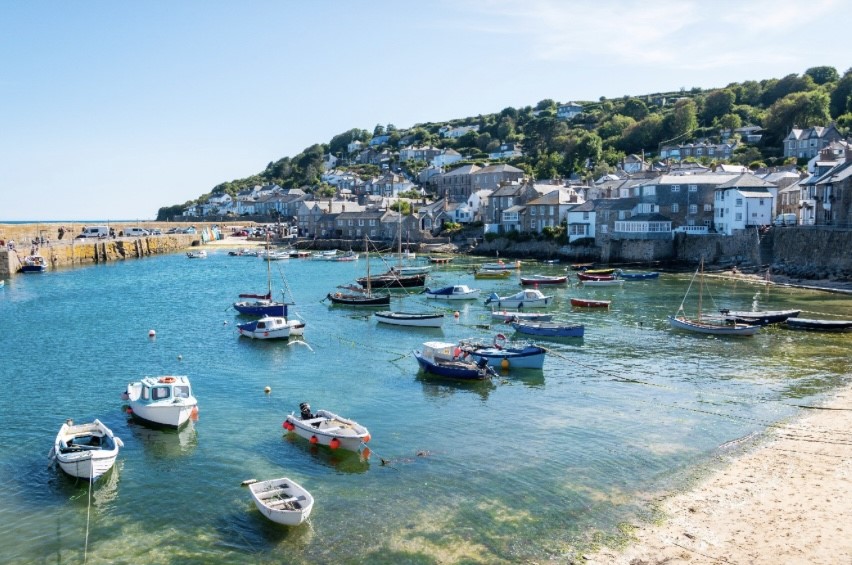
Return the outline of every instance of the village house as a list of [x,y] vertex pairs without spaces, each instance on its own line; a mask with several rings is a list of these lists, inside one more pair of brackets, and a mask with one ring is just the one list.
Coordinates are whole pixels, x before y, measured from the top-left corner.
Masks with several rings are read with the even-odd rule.
[[559,105],[557,108],[557,118],[561,120],[570,120],[582,113],[583,107],[579,104],[572,102],[567,102],[569,103]]
[[431,159],[430,163],[432,167],[444,168],[463,159],[462,155],[457,151],[449,148],[442,151]]
[[526,203],[526,207],[524,221],[525,231],[541,234],[545,227],[558,227],[563,220],[567,221],[568,211],[582,202],[575,191],[568,187],[550,187],[553,189],[545,194],[532,199]]
[[800,182],[800,223],[804,225],[847,225],[852,220],[849,216],[849,169],[852,162],[852,150],[848,149],[844,152],[842,159],[828,149],[821,154],[826,160],[816,161],[814,173]]
[[499,187],[491,193],[483,218],[485,233],[506,233],[510,231],[520,231],[522,227],[522,216],[526,203],[540,196],[531,183],[510,183]]
[[474,164],[468,164],[436,176],[432,177],[431,182],[439,198],[445,198],[451,201],[466,201],[468,196],[473,192],[473,179],[472,174],[482,168]]
[[569,243],[573,242],[580,239],[595,238],[595,224],[596,216],[595,212],[597,200],[588,200],[569,209],[566,214],[567,228],[567,234]]
[[346,239],[362,239],[366,234],[371,240],[385,239],[385,235],[383,231],[382,220],[386,213],[384,210],[362,210],[358,211],[348,211],[342,212],[335,217],[335,230],[334,237]]
[[841,140],[842,136],[836,128],[835,124],[831,123],[828,127],[819,126],[815,126],[804,129],[793,128],[783,140],[783,153],[785,157],[808,158],[812,158],[819,154],[821,150],[832,142]]
[[391,197],[396,197],[401,192],[405,192],[416,188],[416,186],[401,175],[390,173],[386,173],[377,178],[371,179],[365,182],[363,188],[363,193],[376,196]]
[[639,198],[643,202],[657,204],[661,213],[672,221],[675,226],[686,226],[684,231],[707,232],[712,227],[714,218],[714,191],[721,185],[739,176],[732,173],[709,173],[692,175],[675,175],[667,174],[632,187],[630,196]]
[[716,232],[726,235],[731,235],[751,227],[758,227],[772,224],[775,207],[774,201],[777,187],[751,174],[743,174],[718,186],[715,191],[714,212],[714,227]]
[[671,240],[673,236],[671,219],[661,214],[657,205],[645,202],[638,202],[627,212],[624,206],[618,206],[614,209],[616,216],[610,232],[612,240],[649,240],[654,239]]
[[511,143],[503,143],[489,154],[489,158],[494,160],[515,158],[516,157],[522,157],[523,153],[519,144]]
[[415,161],[421,161],[429,164],[434,158],[441,154],[443,150],[435,148],[431,146],[420,147],[416,146],[411,146],[400,149],[399,154],[399,158],[400,162]]
[[464,195],[465,200],[473,191],[482,190],[493,190],[505,183],[519,182],[523,179],[525,175],[524,171],[516,167],[506,164],[497,164],[488,166],[469,173],[472,177],[471,185],[471,190]]
[[689,157],[697,159],[703,157],[715,160],[727,160],[731,158],[737,146],[737,142],[732,142],[716,144],[704,140],[694,143],[690,143],[679,145],[671,145],[663,146],[660,151],[660,159],[679,161]]
[[464,126],[456,127],[444,126],[439,129],[439,133],[442,137],[447,138],[456,139],[461,137],[470,132],[479,132],[479,125],[473,125],[471,126]]

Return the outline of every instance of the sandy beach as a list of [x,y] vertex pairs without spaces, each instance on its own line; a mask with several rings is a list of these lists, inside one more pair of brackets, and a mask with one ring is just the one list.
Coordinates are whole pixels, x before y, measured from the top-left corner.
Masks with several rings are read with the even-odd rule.
[[723,563],[750,564],[852,564],[852,389],[851,385],[842,389],[821,407],[804,409],[800,419],[778,425],[767,432],[767,440],[754,450],[731,460],[725,468],[714,473],[693,490],[667,499],[660,505],[665,517],[662,523],[638,526],[634,533],[636,539],[625,548],[605,548],[586,557],[586,563],[598,565],[714,564]]

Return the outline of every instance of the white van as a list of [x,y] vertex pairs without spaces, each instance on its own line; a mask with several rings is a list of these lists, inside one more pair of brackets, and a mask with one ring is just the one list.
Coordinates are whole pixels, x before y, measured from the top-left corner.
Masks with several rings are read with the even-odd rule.
[[109,228],[106,226],[89,226],[84,229],[81,234],[76,237],[80,238],[107,238],[109,235]]
[[776,226],[793,226],[797,225],[797,217],[795,213],[785,213],[777,215],[773,223]]
[[143,228],[139,227],[134,227],[128,228],[124,231],[125,236],[134,237],[146,236],[150,235],[149,231]]

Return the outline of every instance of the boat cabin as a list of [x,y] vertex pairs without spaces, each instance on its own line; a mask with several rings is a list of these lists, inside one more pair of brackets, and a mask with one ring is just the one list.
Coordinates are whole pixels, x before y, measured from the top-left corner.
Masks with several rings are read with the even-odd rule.
[[191,388],[187,377],[178,377],[164,376],[162,377],[146,377],[139,383],[133,383],[137,386],[141,387],[139,394],[139,399],[144,402],[159,402],[180,399],[187,399],[191,398]]

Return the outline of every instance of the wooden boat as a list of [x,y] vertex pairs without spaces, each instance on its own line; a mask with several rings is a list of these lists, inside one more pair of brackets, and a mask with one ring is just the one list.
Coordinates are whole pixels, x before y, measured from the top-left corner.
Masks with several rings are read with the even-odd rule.
[[286,477],[256,482],[249,484],[251,496],[258,510],[267,518],[272,521],[283,525],[294,526],[301,524],[308,518],[313,508],[314,498],[309,492],[297,483]]
[[20,272],[27,274],[40,273],[47,271],[47,264],[45,258],[40,255],[30,255],[25,257],[21,262]]
[[507,345],[506,338],[503,334],[497,334],[492,344],[484,344],[475,340],[463,340],[460,344],[460,348],[463,352],[467,352],[475,361],[486,358],[489,366],[496,368],[511,368],[542,369],[546,352],[544,348],[531,344]]
[[467,358],[458,344],[433,341],[423,343],[421,351],[415,351],[414,355],[420,367],[426,372],[443,377],[467,380],[484,380],[495,373],[488,365],[487,360],[481,360],[476,363]]
[[94,481],[109,471],[113,466],[120,449],[124,445],[121,439],[113,435],[112,431],[97,419],[90,423],[80,424],[75,424],[69,419],[61,427],[55,439],[54,445],[49,455],[56,461],[64,472],[74,477]]
[[206,250],[197,250],[195,251],[190,251],[186,252],[186,256],[190,259],[203,259],[207,258],[207,254]]
[[[716,335],[739,336],[752,336],[760,330],[761,326],[736,323],[720,323],[713,321],[702,319],[703,273],[703,257],[692,279],[682,302],[674,316],[667,316],[672,328],[699,333]],[[697,318],[687,318],[684,312],[684,303],[691,287],[697,277],[699,281]]]
[[474,271],[474,279],[502,279],[507,278],[511,275],[511,271],[507,270],[496,270],[481,269]]
[[532,275],[528,276],[520,276],[521,285],[527,286],[544,285],[559,285],[567,283],[567,276],[558,275],[554,276],[546,275]]
[[571,298],[570,302],[573,307],[596,308],[609,308],[611,304],[611,300],[600,300],[577,298]]
[[299,320],[290,320],[286,317],[282,316],[265,316],[260,319],[242,324],[238,324],[237,328],[240,336],[244,336],[254,339],[268,340],[275,339],[287,339],[292,335],[304,335],[305,323]]
[[621,270],[617,270],[616,273],[618,277],[628,281],[637,280],[646,280],[655,279],[659,277],[659,272],[626,272]]
[[391,267],[389,272],[405,276],[428,273],[432,268],[428,265],[416,265],[406,266],[396,265]]
[[[570,269],[573,270],[578,270],[578,271],[587,269],[592,267],[594,263],[575,263],[570,265]],[[568,270],[567,267],[566,270]]]
[[519,269],[521,268],[521,261],[517,261],[509,263],[500,260],[496,262],[486,263],[482,264],[480,268],[483,270],[493,270],[497,271]]
[[624,284],[624,280],[620,279],[597,279],[593,280],[585,280],[581,281],[584,286],[620,286]]
[[374,314],[378,322],[393,325],[419,327],[427,327],[438,328],[442,326],[445,317],[443,313],[411,313],[403,312],[381,311]]
[[473,289],[465,285],[452,285],[443,288],[435,289],[426,288],[425,293],[427,299],[463,300],[474,299],[480,298],[481,289]]
[[[233,306],[240,314],[258,316],[287,316],[287,303],[272,300],[271,266],[269,261],[266,262],[267,272],[267,293],[262,295],[258,294],[247,293],[239,294],[239,298],[254,299],[235,302]],[[269,240],[267,237],[266,246],[266,253],[268,258],[269,250]]]
[[783,322],[789,318],[793,318],[798,317],[800,310],[757,311],[732,311],[727,309],[723,309],[719,312],[724,315],[726,321],[755,325],[765,325]]
[[420,286],[424,286],[427,274],[423,273],[408,275],[399,274],[389,270],[386,274],[369,277],[363,277],[356,280],[365,288],[368,284],[373,288],[408,288]]
[[485,304],[489,304],[494,303],[497,308],[543,308],[552,304],[554,299],[552,295],[547,296],[537,289],[525,289],[520,292],[510,296],[500,297],[494,292],[486,299]]
[[787,327],[793,329],[817,331],[838,332],[852,329],[852,320],[807,319],[790,317],[785,322]]
[[553,315],[551,314],[503,310],[492,310],[492,319],[499,320],[507,324],[517,320],[528,321],[552,321]]
[[189,380],[186,376],[162,376],[160,377],[144,377],[141,381],[128,384],[122,398],[128,402],[132,415],[137,418],[153,424],[177,428],[186,424],[192,415],[197,413],[197,401],[192,392]]
[[614,268],[602,268],[600,269],[584,269],[584,273],[588,275],[612,275],[617,270]]
[[429,259],[430,263],[441,264],[446,264],[450,263],[453,259],[453,257],[445,257],[429,256]]
[[378,306],[388,306],[390,303],[390,293],[378,294],[373,294],[372,289],[372,279],[370,273],[369,240],[365,237],[366,277],[366,288],[358,287],[353,285],[340,287],[344,292],[327,293],[327,297],[333,304],[337,304],[349,306],[365,306],[369,307]]
[[592,275],[581,272],[576,274],[579,281],[586,281],[609,280],[614,280],[616,277],[613,275]]
[[560,322],[522,322],[513,322],[512,326],[516,332],[528,335],[551,337],[583,337],[584,333],[584,326],[579,324],[571,324]]
[[311,406],[306,402],[299,404],[300,414],[290,413],[282,425],[286,430],[308,440],[311,444],[327,446],[333,450],[342,449],[358,452],[362,445],[370,441],[371,437],[367,428],[350,419],[345,418],[326,410],[318,410],[316,414],[311,414]]

